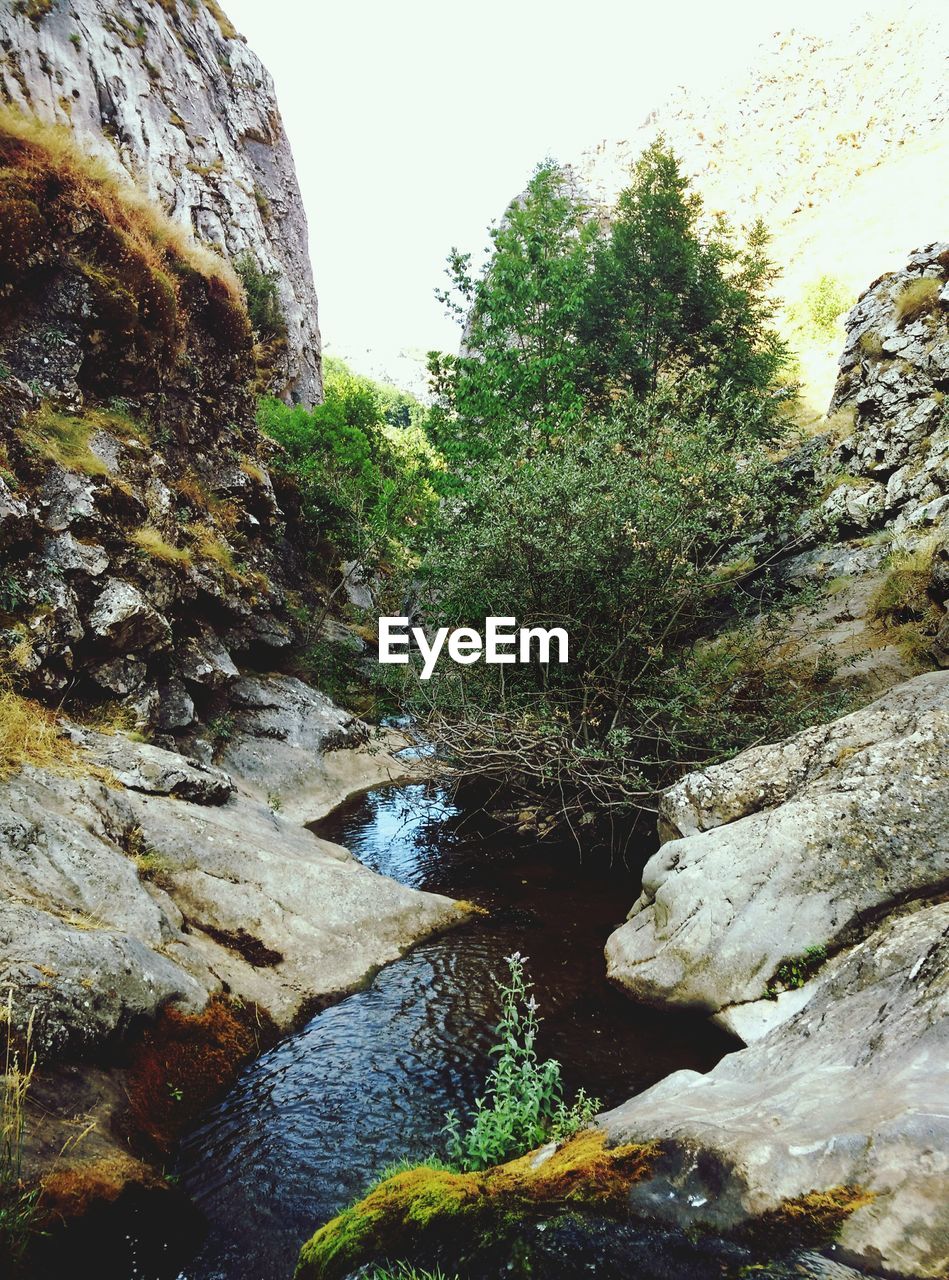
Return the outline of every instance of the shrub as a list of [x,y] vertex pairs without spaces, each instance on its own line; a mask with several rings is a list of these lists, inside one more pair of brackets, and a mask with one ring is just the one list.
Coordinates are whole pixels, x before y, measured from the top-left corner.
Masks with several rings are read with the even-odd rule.
[[802,295],[800,309],[805,328],[822,340],[829,341],[837,337],[839,317],[849,310],[855,300],[852,294],[838,278],[826,274],[805,287]]
[[234,266],[244,288],[251,325],[256,333],[264,339],[280,338],[286,335],[286,323],[280,304],[278,287],[279,273],[264,271],[250,252],[246,251],[235,260]]
[[449,1158],[463,1170],[480,1170],[526,1153],[550,1138],[559,1139],[571,1136],[590,1123],[601,1105],[597,1099],[588,1098],[581,1089],[571,1106],[564,1104],[560,1065],[555,1059],[540,1061],[537,1056],[538,1007],[525,976],[523,958],[517,953],[507,958],[510,979],[499,986],[502,1004],[497,1043],[490,1052],[498,1058],[486,1082],[485,1094],[478,1099],[468,1128],[464,1130],[455,1110],[446,1114]]
[[895,299],[896,320],[899,325],[905,325],[925,314],[936,309],[942,285],[941,281],[932,277],[923,277],[906,284]]

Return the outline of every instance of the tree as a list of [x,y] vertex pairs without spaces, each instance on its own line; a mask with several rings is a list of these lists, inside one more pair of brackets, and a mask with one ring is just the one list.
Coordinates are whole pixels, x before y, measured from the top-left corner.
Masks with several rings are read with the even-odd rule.
[[723,217],[704,227],[702,198],[691,190],[674,153],[661,138],[644,151],[634,167],[630,184],[619,196],[608,234],[597,243],[578,332],[586,356],[584,389],[590,406],[602,410],[626,392],[641,397],[655,392],[661,381],[677,380],[689,369],[704,370],[712,390],[730,383],[738,388],[770,389],[788,356],[772,325],[776,308],[769,292],[777,274],[767,255],[768,236],[760,220],[752,229],[744,246],[738,247]]
[[516,450],[529,452],[538,440],[570,428],[583,414],[580,367],[583,356],[576,337],[591,262],[590,249],[600,228],[564,170],[548,160],[537,168],[524,194],[512,203],[500,224],[491,230],[492,254],[480,276],[471,275],[471,255],[453,251],[447,264],[451,288],[438,296],[465,325],[462,353],[455,357],[431,355],[429,367],[439,404],[433,423],[437,442],[450,460],[481,461]]

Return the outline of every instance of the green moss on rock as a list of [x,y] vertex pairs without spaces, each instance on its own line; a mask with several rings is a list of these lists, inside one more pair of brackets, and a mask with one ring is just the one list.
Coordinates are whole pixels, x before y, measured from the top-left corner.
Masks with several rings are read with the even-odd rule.
[[479,1173],[457,1173],[421,1166],[381,1182],[367,1196],[325,1225],[302,1247],[295,1280],[336,1280],[372,1259],[412,1255],[420,1248],[434,1247],[445,1236],[458,1245],[495,1232],[509,1219],[540,1218],[571,1209],[594,1208],[605,1211],[622,1209],[629,1188],[648,1174],[658,1153],[658,1146],[631,1144],[607,1149],[603,1132],[590,1129],[554,1150],[546,1149]]

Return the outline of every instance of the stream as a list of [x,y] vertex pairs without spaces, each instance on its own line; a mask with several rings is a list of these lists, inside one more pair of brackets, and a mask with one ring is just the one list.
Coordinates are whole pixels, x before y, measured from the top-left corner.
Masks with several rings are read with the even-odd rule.
[[208,1221],[201,1252],[180,1272],[179,1280],[289,1280],[302,1242],[357,1195],[383,1166],[403,1157],[420,1158],[440,1149],[445,1110],[469,1108],[484,1084],[498,1011],[497,981],[508,972],[504,957],[516,950],[523,954],[542,1010],[540,1052],[560,1059],[568,1093],[582,1085],[610,1107],[680,1067],[706,1071],[735,1044],[703,1020],[638,1008],[606,983],[602,947],[638,895],[641,867],[653,846],[643,841],[624,867],[560,848],[514,840],[473,807],[467,811],[440,788],[414,784],[370,791],[346,804],[313,828],[319,835],[347,846],[364,864],[409,885],[475,901],[489,913],[421,945],[378,973],[370,985],[317,1015],[241,1072],[231,1089],[183,1144],[175,1172]]

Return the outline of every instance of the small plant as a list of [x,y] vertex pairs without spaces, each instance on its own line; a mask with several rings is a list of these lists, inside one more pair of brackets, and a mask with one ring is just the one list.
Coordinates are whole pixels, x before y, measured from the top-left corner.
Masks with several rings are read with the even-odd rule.
[[275,814],[281,810],[282,806],[282,798],[280,792],[276,791],[268,792],[267,803],[271,811]]
[[498,1042],[490,1052],[498,1058],[488,1078],[484,1095],[477,1100],[469,1128],[463,1129],[456,1111],[447,1112],[445,1128],[450,1159],[464,1171],[480,1170],[528,1152],[549,1139],[565,1139],[590,1123],[601,1106],[598,1099],[589,1098],[581,1091],[570,1107],[564,1103],[560,1064],[554,1059],[539,1061],[535,1046],[539,1025],[538,1006],[525,975],[524,958],[517,952],[507,958],[509,981],[498,984],[503,1008],[498,1030]]
[[457,1276],[449,1277],[437,1266],[432,1270],[417,1268],[405,1262],[372,1267],[369,1271],[364,1273],[364,1280],[458,1280]]
[[236,727],[234,718],[231,714],[224,712],[212,718],[209,722],[207,728],[207,735],[215,749],[220,749],[232,738]]
[[818,944],[809,947],[798,956],[789,958],[781,962],[775,971],[774,976],[765,991],[766,998],[775,1000],[782,990],[793,990],[801,988],[827,960],[827,950],[824,945]]
[[28,593],[13,573],[8,570],[0,578],[0,612],[13,614],[17,612],[28,599]]
[[173,1084],[170,1080],[166,1085],[169,1097],[174,1102],[179,1103],[183,1101],[184,1094],[181,1088]]
[[12,1269],[22,1261],[35,1227],[37,1192],[28,1188],[22,1180],[22,1164],[26,1119],[26,1104],[35,1065],[35,1056],[32,1051],[33,1015],[31,1011],[24,1033],[18,1038],[14,1024],[13,1009],[13,993],[11,988],[4,1005],[0,1009],[0,1019],[6,1023],[3,1078],[0,1082],[0,1272],[8,1274],[4,1263]]
[[287,331],[286,324],[280,304],[277,283],[280,274],[263,270],[250,252],[246,251],[235,260],[234,267],[244,287],[248,313],[253,329],[262,339],[284,337]]

